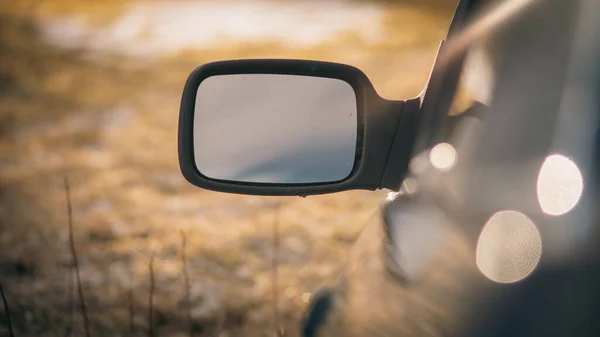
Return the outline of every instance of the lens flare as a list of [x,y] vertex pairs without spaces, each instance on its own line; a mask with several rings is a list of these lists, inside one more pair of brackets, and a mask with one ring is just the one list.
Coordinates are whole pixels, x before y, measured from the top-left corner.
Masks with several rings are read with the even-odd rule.
[[444,172],[450,171],[456,164],[457,160],[457,154],[455,148],[451,145],[447,143],[442,143],[435,145],[431,150],[429,154],[429,158],[432,165],[437,169]]
[[537,185],[537,193],[538,201],[543,212],[549,215],[557,216],[565,214],[572,210],[577,204],[582,196],[584,184],[581,172],[578,167],[571,159],[559,154],[555,154],[547,157],[542,165],[538,176]]
[[514,283],[526,278],[537,266],[541,257],[542,249],[541,237],[534,223],[525,215],[516,211],[509,210],[496,213],[488,220],[481,233],[478,241],[476,255],[476,263],[481,273],[491,280],[498,283]]
[[507,0],[505,1],[500,1],[498,5],[487,10],[486,12],[458,34],[453,37],[446,43],[444,53],[440,56],[439,64],[444,65],[453,60],[455,56],[466,49],[471,42],[476,41],[493,31],[509,20],[520,14],[529,6],[540,0]]

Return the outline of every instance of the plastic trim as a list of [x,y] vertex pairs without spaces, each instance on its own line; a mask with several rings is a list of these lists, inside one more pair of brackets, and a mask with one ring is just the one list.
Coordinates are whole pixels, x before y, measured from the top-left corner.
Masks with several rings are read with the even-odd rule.
[[[188,78],[184,88],[181,102],[178,132],[178,148],[180,168],[185,178],[194,185],[209,190],[239,194],[284,196],[295,195],[304,196],[337,192],[346,190],[359,189],[374,190],[380,188],[385,168],[401,115],[407,101],[394,101],[384,99],[378,95],[369,79],[361,70],[348,65],[319,61],[284,59],[245,59],[214,62],[203,65],[194,70]],[[340,79],[351,85],[356,95],[358,118],[358,135],[356,156],[353,170],[349,176],[342,181],[316,184],[276,184],[236,182],[212,179],[205,176],[198,171],[195,164],[193,146],[193,120],[197,89],[201,82],[210,76],[236,74],[258,74],[286,74]]]

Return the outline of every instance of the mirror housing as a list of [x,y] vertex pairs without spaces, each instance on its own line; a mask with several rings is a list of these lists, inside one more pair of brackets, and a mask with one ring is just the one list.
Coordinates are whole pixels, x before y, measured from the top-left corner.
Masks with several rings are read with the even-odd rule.
[[[420,101],[418,98],[405,101],[391,101],[380,97],[367,77],[362,71],[352,66],[328,62],[301,60],[258,59],[222,61],[202,65],[192,72],[185,85],[181,102],[178,135],[178,148],[180,168],[186,180],[196,186],[210,190],[238,194],[287,196],[292,195],[304,196],[337,192],[346,190],[359,189],[374,190],[380,188],[398,189],[407,169],[414,137],[414,133]],[[356,139],[353,163],[349,166],[349,174],[345,173],[336,180],[328,181],[314,181],[308,180],[296,182],[283,179],[266,181],[247,179],[239,181],[233,180],[234,175],[219,174],[217,170],[204,170],[198,168],[198,163],[207,161],[197,160],[199,132],[206,133],[207,127],[198,127],[199,121],[203,121],[200,125],[220,116],[216,113],[209,116],[196,116],[200,113],[207,114],[206,108],[198,111],[202,101],[208,97],[199,89],[205,80],[219,76],[251,74],[291,75],[309,79],[332,79],[347,83],[354,93],[352,109],[356,114],[353,126],[357,128],[353,134]],[[239,154],[222,153],[222,158],[238,158]],[[200,144],[218,144],[221,139],[215,138]],[[277,97],[261,97],[252,96],[256,100],[268,101]],[[233,99],[238,96],[222,97],[223,102]],[[332,111],[341,117],[346,111]],[[319,169],[319,162],[309,164]],[[266,123],[258,119],[255,123]],[[322,140],[320,146],[327,147]],[[244,126],[252,129],[253,124]],[[221,90],[220,94],[229,94]],[[311,119],[320,114],[313,114]],[[285,127],[281,124],[275,128]],[[291,86],[297,82],[289,82]],[[213,172],[207,175],[206,171]]]

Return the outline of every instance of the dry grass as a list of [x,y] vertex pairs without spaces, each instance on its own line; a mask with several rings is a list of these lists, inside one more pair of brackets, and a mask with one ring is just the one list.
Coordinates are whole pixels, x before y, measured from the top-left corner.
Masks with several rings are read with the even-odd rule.
[[[101,62],[90,60],[82,50],[60,50],[41,41],[35,21],[47,15],[87,13],[103,22],[117,15],[122,7],[111,1],[104,8],[91,2],[29,0],[0,6],[0,210],[0,279],[11,305],[13,324],[17,336],[60,336],[71,326],[73,336],[84,335],[82,317],[71,317],[69,234],[62,178],[69,175],[75,229],[74,236],[92,336],[148,335],[149,258],[153,256],[154,289],[152,315],[154,336],[220,335],[259,336],[271,330],[272,305],[271,272],[273,210],[280,204],[277,313],[287,336],[297,335],[296,323],[305,304],[302,295],[332,281],[354,240],[383,197],[381,192],[358,191],[306,198],[267,198],[220,194],[192,188],[182,178],[178,169],[175,141],[180,90],[189,71],[205,61],[245,57],[287,57],[321,59],[349,63],[364,69],[382,95],[391,99],[415,96],[424,84],[437,47],[451,14],[447,11],[423,11],[413,7],[394,6],[388,10],[384,33],[390,37],[377,45],[356,39],[352,34],[338,36],[316,48],[296,49],[272,44],[226,45],[206,50],[189,50],[145,65],[119,55],[106,55]],[[185,273],[183,277],[181,230],[185,231]],[[5,333],[6,322],[0,315],[0,336]]]

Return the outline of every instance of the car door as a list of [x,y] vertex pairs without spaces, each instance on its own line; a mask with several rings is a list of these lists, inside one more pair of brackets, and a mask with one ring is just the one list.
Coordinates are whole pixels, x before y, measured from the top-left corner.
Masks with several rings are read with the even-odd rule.
[[[573,100],[572,87],[580,88],[581,98],[595,97],[598,47],[586,33],[594,25],[589,10],[598,4],[591,1],[568,2],[547,0],[526,2],[508,1],[461,1],[449,37],[438,56],[420,112],[420,126],[409,174],[399,194],[391,197],[368,225],[350,254],[338,284],[331,291],[332,305],[319,335],[374,336],[398,335],[417,336],[541,335],[535,331],[543,330],[545,335],[572,335],[573,330],[591,336],[589,321],[553,313],[542,299],[553,294],[548,276],[567,270],[581,270],[583,257],[597,250],[589,234],[597,233],[593,203],[597,200],[591,182],[596,178],[593,159],[598,121],[598,102]],[[569,293],[565,291],[553,304],[557,311],[563,306],[581,310],[588,304],[580,297],[573,303],[568,303]],[[574,289],[573,278],[562,277],[562,289]],[[582,69],[595,72],[596,76],[584,77]],[[584,285],[591,292],[590,283]]]

